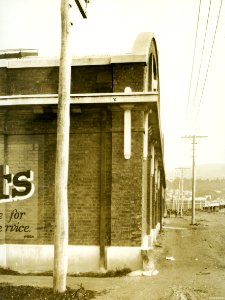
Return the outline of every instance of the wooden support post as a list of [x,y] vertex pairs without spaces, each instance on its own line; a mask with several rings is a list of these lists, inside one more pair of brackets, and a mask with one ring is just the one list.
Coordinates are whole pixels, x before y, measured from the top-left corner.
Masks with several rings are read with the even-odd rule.
[[61,0],[61,32],[62,36],[61,41],[61,52],[59,74],[59,91],[57,125],[57,142],[56,155],[55,178],[55,225],[54,248],[54,259],[53,284],[54,292],[63,293],[66,289],[66,282],[68,258],[68,205],[67,194],[68,174],[69,152],[69,140],[70,118],[70,97],[71,75],[71,64],[70,41],[70,26],[71,26],[69,18],[69,0]]

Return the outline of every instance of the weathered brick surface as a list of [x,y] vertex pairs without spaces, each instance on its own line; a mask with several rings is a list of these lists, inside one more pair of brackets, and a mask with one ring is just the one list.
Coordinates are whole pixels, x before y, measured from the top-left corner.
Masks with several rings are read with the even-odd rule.
[[[0,95],[15,95],[19,94],[23,95],[30,94],[58,94],[59,67],[40,67],[38,68],[11,68],[13,69],[0,68]],[[82,66],[72,67],[71,74],[72,78],[71,81],[71,93],[85,93],[112,92],[113,80],[112,68],[109,64],[104,66]]]
[[[4,144],[5,140],[3,135],[1,136],[2,160],[3,165],[6,154],[9,165],[13,172],[17,172],[25,168],[29,168],[33,170],[35,175],[35,198],[22,202],[6,204],[6,219],[8,219],[10,212],[14,209],[27,209],[29,226],[32,226],[32,233],[28,239],[21,240],[18,236],[11,234],[9,238],[6,236],[6,242],[33,243],[53,243],[54,233],[54,182],[56,139],[56,114],[47,115],[35,115],[31,108],[25,108],[21,110],[9,109],[4,118],[5,129],[8,139],[7,147],[8,149],[7,154],[4,148]],[[99,226],[100,164],[100,109],[86,108],[83,109],[82,114],[71,114],[70,158],[69,169],[68,198],[69,206],[69,240],[70,244],[95,245],[99,245]],[[106,170],[107,174],[106,191],[106,217],[108,221],[106,231],[106,243],[110,244],[110,234],[111,170],[111,136],[110,127],[111,121],[110,112],[108,112],[107,137],[106,147],[107,163]]]
[[9,95],[15,95],[20,94],[24,95],[28,94],[53,94],[58,92],[58,67],[52,67],[46,68],[33,68],[11,69],[7,69],[7,91]]
[[[129,63],[125,64],[104,65],[98,66],[80,66],[72,67],[71,74],[71,93],[85,93],[122,92],[126,86],[130,86],[134,92],[137,91],[143,91],[144,85],[144,78],[145,66],[141,63]],[[11,68],[13,69],[0,68],[0,95],[15,95],[19,94],[23,95],[30,94],[58,94],[58,85],[59,67],[39,67],[37,68]]]
[[136,131],[136,127],[143,127],[143,111],[132,111],[132,150],[131,159],[127,160],[124,159],[123,146],[123,110],[119,111],[113,111],[112,114],[112,200],[111,198],[112,203],[111,214],[112,214],[111,237],[112,245],[129,246],[135,246],[140,245],[141,241],[142,213],[142,170],[143,136],[143,131]]
[[7,86],[6,81],[7,75],[6,71],[7,72],[6,68],[0,68],[0,95],[6,95],[7,93]]
[[144,73],[145,69],[144,64],[138,63],[129,63],[125,64],[117,64],[113,65],[113,92],[124,92],[125,87],[129,87],[131,88],[133,92],[142,91],[143,91],[144,87]]
[[[35,114],[32,106],[26,107],[8,107],[0,109],[0,147],[2,164],[8,161],[14,173],[25,168],[33,169],[35,173],[35,204],[31,205],[29,221],[32,227],[33,237],[21,239],[11,235],[0,242],[52,244],[54,240],[54,184],[57,114],[53,111],[56,106],[46,105],[42,114]],[[134,106],[132,110],[132,152],[131,159],[125,160],[123,151],[124,133],[124,112],[122,108],[113,105],[104,107],[107,111],[107,118],[105,131],[106,137],[106,189],[105,193],[106,207],[105,215],[106,221],[106,234],[105,241],[107,245],[120,246],[141,246],[142,236],[146,231],[146,201],[147,177],[146,164],[143,164],[143,137],[144,107]],[[71,113],[70,128],[70,151],[68,192],[69,216],[69,243],[75,245],[99,245],[100,216],[101,124],[101,105],[82,105],[80,114]],[[123,92],[126,86],[130,86],[133,92],[142,91],[146,85],[144,81],[146,66],[141,63],[128,63],[100,66],[77,66],[72,68],[71,93]],[[58,92],[58,68],[53,66],[48,68],[0,69],[0,95],[33,94],[53,94]],[[28,210],[29,205],[33,200],[26,200],[24,209]],[[5,215],[7,220],[11,209],[7,209]],[[6,137],[8,137],[7,152],[5,150]],[[6,207],[12,207],[15,203],[11,203]]]
[[74,93],[93,93],[106,92],[111,93],[112,91],[112,68],[109,64],[104,66],[82,66],[72,67],[72,71],[71,92]]
[[69,203],[70,217],[70,225],[73,229],[70,235],[70,240],[76,241],[77,244],[83,244],[87,245],[90,244],[97,245],[99,242],[99,198],[100,190],[99,171],[100,163],[99,150],[100,144],[99,142],[100,138],[99,133],[87,134],[81,134],[71,135],[70,161],[69,186],[70,186],[69,193],[71,200]]

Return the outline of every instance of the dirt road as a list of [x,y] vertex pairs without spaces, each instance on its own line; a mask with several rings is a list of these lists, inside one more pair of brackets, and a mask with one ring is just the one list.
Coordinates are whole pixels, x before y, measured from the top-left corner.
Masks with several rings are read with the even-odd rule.
[[181,300],[190,299],[212,299],[225,299],[225,214],[219,213],[215,213],[197,212],[196,217],[197,225],[190,225],[190,216],[165,219],[164,229],[158,240],[158,246],[155,253],[156,261],[156,267],[159,272],[158,275],[150,277],[134,277],[114,278],[96,279],[89,287],[88,279],[86,283],[80,279],[86,287],[101,290],[107,289],[105,294],[96,298],[99,299],[125,299],[134,300],[138,299],[142,300],[173,299]]
[[[190,225],[191,216],[177,217],[173,217],[165,219],[163,231],[158,239],[158,246],[155,250],[155,264],[156,268],[159,272],[157,276],[148,277],[144,276],[132,277],[127,276],[119,278],[98,278],[68,277],[67,281],[67,285],[76,290],[81,283],[87,289],[98,291],[102,294],[96,297],[96,300],[158,300],[162,299],[179,300],[202,300],[206,299],[213,300],[225,300],[225,213],[215,213],[197,212],[196,217],[197,225]],[[0,277],[0,281],[15,285],[29,285],[43,287],[52,287],[52,277],[48,276],[8,276],[4,275]]]

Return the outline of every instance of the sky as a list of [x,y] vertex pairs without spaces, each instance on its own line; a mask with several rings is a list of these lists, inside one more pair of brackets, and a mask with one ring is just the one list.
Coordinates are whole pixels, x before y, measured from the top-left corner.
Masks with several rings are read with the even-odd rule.
[[[196,44],[195,43],[199,5],[199,0],[91,0],[87,10],[88,18],[83,19],[76,6],[72,0],[71,19],[73,23],[73,42],[72,49],[74,55],[126,53],[131,51],[132,45],[139,32],[153,32],[156,39],[159,55],[160,96],[161,106],[161,123],[165,141],[165,166],[167,171],[182,167],[191,167],[192,161],[192,147],[191,140],[183,137],[188,135],[207,136],[207,138],[197,139],[196,152],[196,165],[216,163],[225,164],[225,56],[225,3],[222,4],[216,35],[215,31],[221,0],[213,0],[210,7],[210,0],[201,0],[201,6]],[[0,49],[27,48],[39,49],[39,56],[59,56],[60,50],[60,0],[0,0]],[[193,72],[192,69],[194,50],[195,54]],[[207,21],[209,6],[210,13]]]

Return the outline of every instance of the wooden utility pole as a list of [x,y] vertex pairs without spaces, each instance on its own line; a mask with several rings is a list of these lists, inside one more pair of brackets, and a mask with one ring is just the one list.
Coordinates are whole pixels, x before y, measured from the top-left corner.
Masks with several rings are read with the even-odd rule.
[[69,153],[69,141],[70,119],[70,99],[71,77],[71,62],[70,31],[71,24],[69,18],[69,0],[61,0],[61,51],[59,73],[58,107],[57,124],[57,139],[56,154],[55,177],[55,225],[54,248],[54,259],[53,284],[54,292],[63,293],[66,289],[66,282],[68,258],[68,198],[67,193],[68,175]]
[[205,138],[208,136],[200,136],[193,135],[189,136],[184,136],[181,138],[187,138],[192,139],[192,146],[193,144],[192,153],[192,212],[191,225],[195,225],[196,224],[195,217],[195,145],[197,144],[196,141],[197,138]]
[[183,211],[183,187],[184,183],[183,185],[184,181],[184,172],[186,169],[190,169],[191,168],[186,168],[182,167],[180,168],[176,168],[176,169],[181,171],[181,176],[179,176],[179,193],[180,209],[180,214],[182,217]]
[[[69,10],[71,9],[72,5],[70,4],[70,0],[61,0],[61,52],[60,56],[59,79],[58,102],[57,129],[56,163],[55,168],[55,224],[54,247],[54,259],[53,282],[53,286],[54,292],[63,293],[66,289],[66,280],[68,264],[68,198],[67,193],[68,177],[69,155],[70,113],[70,100],[71,78],[71,62],[72,58],[71,49],[71,23]],[[86,6],[89,1],[84,0],[84,6],[82,0],[76,0],[77,5],[84,18],[86,18]]]
[[196,188],[195,183],[196,185],[195,176],[195,149],[196,141],[195,143],[196,138],[195,134],[192,138],[193,139],[192,143],[193,145],[192,152],[193,150],[192,157],[192,216],[191,223],[192,225],[196,224],[195,217],[195,194]]
[[[177,172],[175,174],[176,183],[178,183],[178,194],[176,193],[176,189],[175,192],[175,211],[179,212],[179,208],[180,192],[180,179]],[[177,168],[176,169],[177,171]]]

